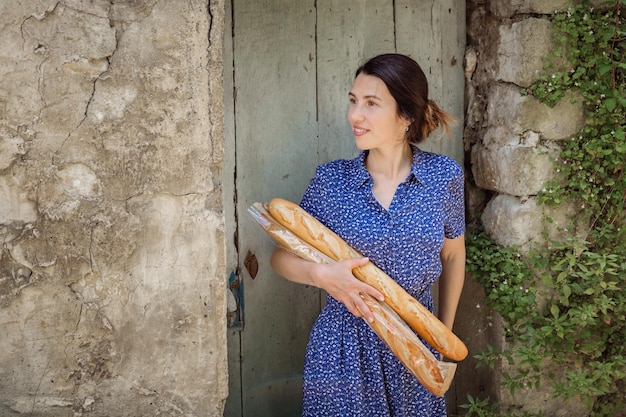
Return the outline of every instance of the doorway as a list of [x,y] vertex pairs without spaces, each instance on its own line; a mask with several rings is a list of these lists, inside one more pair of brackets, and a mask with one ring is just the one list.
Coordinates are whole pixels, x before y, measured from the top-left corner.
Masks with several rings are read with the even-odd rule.
[[309,331],[323,303],[325,295],[318,290],[289,282],[275,275],[268,263],[274,245],[247,213],[249,205],[279,196],[298,203],[318,164],[333,159],[355,157],[357,152],[346,116],[348,104],[347,94],[357,66],[371,56],[386,52],[400,52],[415,57],[429,78],[431,98],[460,120],[453,132],[453,139],[433,137],[423,149],[450,155],[462,164],[463,69],[462,64],[465,42],[465,1],[454,0],[226,0],[224,68],[225,106],[225,167],[223,177],[227,226],[226,234],[229,269],[228,279],[232,294],[229,306],[229,396],[224,416],[229,417],[288,417],[301,415],[301,374]]

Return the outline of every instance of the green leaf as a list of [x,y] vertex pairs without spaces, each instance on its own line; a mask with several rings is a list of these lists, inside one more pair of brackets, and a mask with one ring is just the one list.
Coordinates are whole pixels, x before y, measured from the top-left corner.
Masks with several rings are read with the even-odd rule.
[[611,112],[615,109],[617,103],[615,98],[607,98],[604,102],[606,108]]
[[610,64],[599,65],[599,71],[600,75],[604,75],[605,74],[613,69],[613,66]]
[[557,305],[553,305],[550,307],[550,311],[552,315],[556,318],[558,318],[559,312],[559,307]]
[[572,292],[570,287],[566,284],[565,284],[562,289],[565,299],[567,299],[570,297],[571,293]]

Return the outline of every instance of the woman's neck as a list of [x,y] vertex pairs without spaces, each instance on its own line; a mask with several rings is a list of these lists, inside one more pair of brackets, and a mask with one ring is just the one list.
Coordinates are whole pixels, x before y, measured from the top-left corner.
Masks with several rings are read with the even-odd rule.
[[384,149],[380,148],[370,150],[367,156],[365,163],[367,169],[372,176],[385,178],[387,180],[396,180],[403,181],[408,175],[411,168],[413,156],[411,146],[407,145]]

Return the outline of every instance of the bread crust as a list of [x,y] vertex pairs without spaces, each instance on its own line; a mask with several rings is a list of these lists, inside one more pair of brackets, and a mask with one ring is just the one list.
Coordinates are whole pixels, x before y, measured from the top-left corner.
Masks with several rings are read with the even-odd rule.
[[426,388],[432,393],[438,396],[444,395],[451,385],[457,367],[456,363],[440,361],[433,355],[399,316],[385,302],[381,302],[366,294],[362,294],[363,299],[376,318],[369,325],[389,347],[394,354],[417,379]]
[[[463,360],[468,355],[468,350],[465,344],[446,326],[425,307],[409,294],[395,281],[373,263],[370,262],[353,270],[353,274],[359,279],[380,291],[385,297],[385,302],[415,331],[429,344],[446,357],[458,361]],[[297,236],[317,249],[321,252],[335,261],[339,261],[363,257],[364,256],[347,244],[344,240],[295,203],[279,198],[273,198],[268,205],[268,210],[274,219],[290,230]]]

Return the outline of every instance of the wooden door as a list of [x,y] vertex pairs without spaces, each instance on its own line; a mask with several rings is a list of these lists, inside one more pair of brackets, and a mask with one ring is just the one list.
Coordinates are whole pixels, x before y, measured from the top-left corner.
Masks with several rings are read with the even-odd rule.
[[226,31],[224,62],[226,154],[224,181],[228,262],[232,273],[228,278],[233,292],[230,317],[229,341],[229,398],[225,413],[227,417],[299,416],[301,412],[301,374],[308,333],[326,297],[319,290],[291,283],[275,275],[268,264],[273,244],[245,211],[252,203],[278,197],[298,202],[318,164],[332,159],[354,157],[357,153],[346,116],[349,92],[356,67],[366,59],[379,53],[396,51],[413,56],[423,67],[431,84],[431,97],[460,120],[454,139],[434,138],[424,148],[447,154],[462,162],[463,73],[461,66],[464,48],[464,2],[456,0],[231,0],[226,2]]

